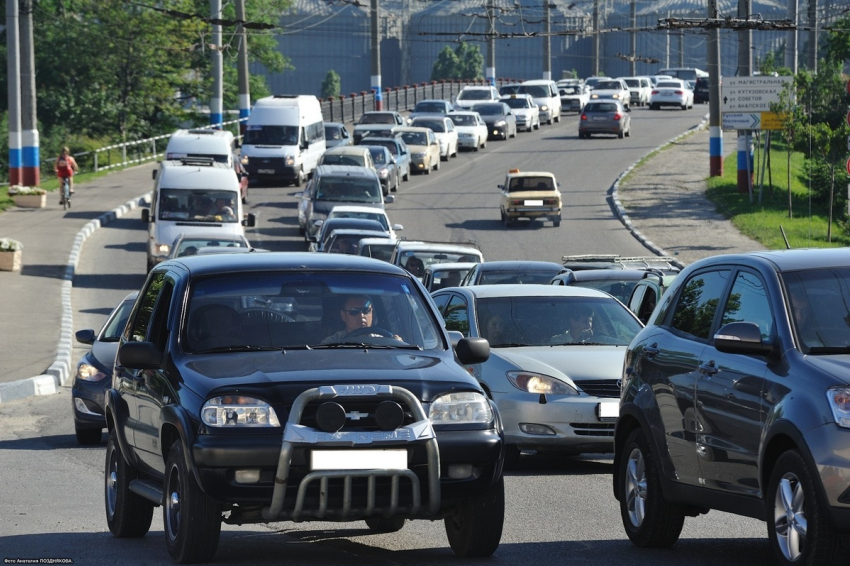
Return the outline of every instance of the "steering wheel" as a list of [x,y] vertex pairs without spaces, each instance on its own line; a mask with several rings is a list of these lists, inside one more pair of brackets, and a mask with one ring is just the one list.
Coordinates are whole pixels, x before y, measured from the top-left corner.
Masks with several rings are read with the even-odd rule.
[[382,337],[391,338],[395,338],[394,334],[391,332],[382,328],[373,326],[371,327],[364,327],[358,328],[348,333],[344,338],[355,337],[365,335],[377,335]]

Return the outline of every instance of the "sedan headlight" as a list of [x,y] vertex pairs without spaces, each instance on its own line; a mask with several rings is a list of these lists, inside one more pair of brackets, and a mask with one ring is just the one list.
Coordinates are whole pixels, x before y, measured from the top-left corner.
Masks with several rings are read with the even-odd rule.
[[489,402],[485,396],[479,393],[471,392],[458,392],[440,396],[431,403],[429,414],[429,418],[433,424],[455,424],[478,423],[488,423],[492,421],[493,415]]
[[501,120],[494,123],[495,127],[502,127],[506,126],[506,122],[505,120]]
[[231,427],[235,426],[250,427],[280,427],[280,423],[273,408],[265,402],[255,398],[243,396],[223,396],[210,399],[202,406],[201,415],[202,421],[209,426],[218,427]]
[[287,155],[284,162],[286,166],[293,166],[295,163],[295,156],[293,155]]
[[513,386],[522,391],[537,394],[570,395],[578,395],[578,391],[574,388],[566,383],[556,378],[542,374],[532,372],[520,371],[511,371],[506,374],[509,381]]
[[100,381],[107,377],[107,375],[96,367],[84,362],[79,364],[77,371],[77,378],[84,381],[95,382]]
[[170,252],[170,245],[168,244],[159,244],[155,246],[155,250],[157,254],[164,255],[168,255]]
[[832,410],[835,421],[839,426],[846,428],[850,428],[850,387],[837,387],[828,390],[827,395],[830,406]]

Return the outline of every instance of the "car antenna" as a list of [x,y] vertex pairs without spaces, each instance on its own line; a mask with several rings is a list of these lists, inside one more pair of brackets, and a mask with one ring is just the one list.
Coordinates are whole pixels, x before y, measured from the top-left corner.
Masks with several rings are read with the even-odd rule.
[[779,228],[780,230],[786,246],[786,249],[791,249],[791,247],[789,243],[783,227],[780,224]]

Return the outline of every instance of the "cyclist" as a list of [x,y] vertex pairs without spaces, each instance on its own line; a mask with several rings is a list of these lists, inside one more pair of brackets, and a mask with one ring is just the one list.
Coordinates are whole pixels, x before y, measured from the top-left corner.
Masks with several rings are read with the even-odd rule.
[[[60,191],[65,178],[68,179],[70,194],[74,194],[73,181],[73,175],[79,171],[76,160],[70,154],[68,146],[62,148],[59,155],[56,160],[54,166],[55,173],[60,182]],[[60,196],[60,204],[64,202],[64,197]]]

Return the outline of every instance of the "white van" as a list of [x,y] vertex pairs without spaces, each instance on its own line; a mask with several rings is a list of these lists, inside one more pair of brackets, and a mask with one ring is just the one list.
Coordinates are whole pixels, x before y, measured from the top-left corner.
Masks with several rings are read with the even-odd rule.
[[252,181],[283,181],[298,186],[311,175],[326,147],[321,106],[315,95],[276,95],[257,100],[248,119],[241,149],[242,161]]
[[533,98],[534,102],[539,108],[539,119],[541,124],[545,122],[550,125],[554,121],[559,123],[562,113],[561,100],[557,86],[555,82],[551,80],[540,79],[538,80],[529,80],[522,83],[517,91],[518,94],[529,94]]
[[169,139],[165,152],[165,160],[179,160],[185,158],[211,158],[220,163],[225,163],[233,168],[240,181],[241,196],[243,204],[247,204],[248,190],[248,177],[247,172],[234,154],[235,148],[235,137],[230,131],[201,128],[198,129],[183,129],[175,131]]
[[150,209],[142,209],[142,221],[148,224],[147,265],[148,271],[168,257],[173,243],[181,234],[189,236],[195,233],[208,234],[212,231],[219,231],[223,234],[244,236],[244,226],[254,226],[256,222],[255,216],[249,213],[243,220],[243,209],[238,178],[232,167],[209,158],[187,158],[177,160],[168,160],[161,162],[159,170],[154,172],[155,183]]

